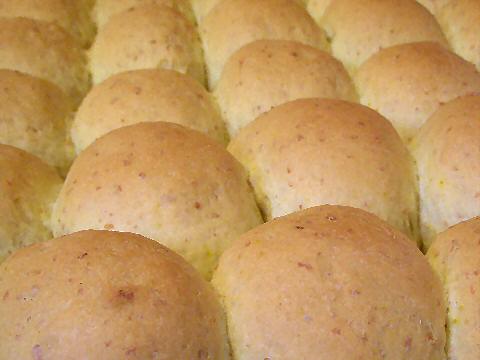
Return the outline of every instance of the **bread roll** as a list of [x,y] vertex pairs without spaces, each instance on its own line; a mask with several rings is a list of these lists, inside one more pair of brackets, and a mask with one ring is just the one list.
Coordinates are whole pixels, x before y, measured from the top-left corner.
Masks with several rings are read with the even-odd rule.
[[421,224],[424,243],[428,247],[436,234],[457,223],[480,214],[480,96],[465,96],[457,99],[439,108],[420,130],[412,145],[413,153],[416,159],[418,168],[420,196]]
[[[50,223],[51,208],[60,190],[61,180],[54,169],[45,164],[38,158],[12,146],[0,144],[0,256],[0,262],[8,255],[20,247],[51,238]],[[6,359],[10,357],[0,356],[0,358]]]
[[225,323],[221,308],[210,286],[179,256],[153,241],[134,234],[102,231],[84,231],[23,249],[17,252],[0,266],[0,359],[104,359],[229,359]]
[[261,226],[243,235],[223,254],[212,281],[221,297],[227,316],[228,330],[235,359],[389,359],[432,360],[444,359],[445,331],[445,310],[440,282],[419,250],[404,236],[373,215],[357,209],[335,206],[323,206],[310,209],[281,218]]
[[56,236],[84,229],[101,229],[136,232],[156,240],[180,253],[208,278],[219,256],[234,238],[262,222],[262,220],[244,171],[241,166],[221,145],[198,132],[170,123],[157,122],[153,123],[143,123],[117,129],[99,139],[85,150],[74,162],[54,208],[53,227]]
[[328,45],[323,31],[314,22],[303,7],[291,0],[222,0],[208,15],[200,25],[200,32],[203,41],[210,88],[215,88],[223,68],[229,57],[237,50],[247,44],[256,40],[268,39],[273,40],[289,40],[296,41],[322,49],[326,49]]
[[348,100],[355,100],[356,96],[353,83],[341,63],[327,53],[307,45],[291,41],[277,40],[259,40],[243,47],[232,55],[226,64],[215,93],[231,136],[235,135],[242,128],[262,113],[277,105],[296,99],[314,97],[337,98]]
[[104,26],[112,16],[134,7],[150,4],[163,5],[168,6],[180,12],[188,19],[192,22],[194,22],[194,18],[192,9],[189,0],[97,0],[93,12],[93,16],[98,27]]
[[67,133],[69,130],[71,114],[73,110],[72,105],[68,97],[56,86],[47,81],[14,71],[8,70],[0,70],[0,143],[11,145],[20,148],[37,156],[49,164],[58,168],[62,173],[66,173],[72,158],[73,150]]
[[205,76],[201,45],[195,27],[182,15],[170,7],[151,4],[132,8],[113,16],[99,31],[90,53],[92,74],[94,83],[99,83],[112,75],[123,71],[150,68],[163,68],[175,70],[192,76],[203,83]]
[[95,33],[94,26],[90,19],[89,14],[90,10],[88,4],[84,1],[46,0],[0,0],[0,17],[22,17],[49,22],[53,22],[60,26],[68,32],[74,37],[83,45],[88,45],[93,38]]
[[116,128],[141,122],[162,121],[174,122],[203,132],[222,143],[226,145],[227,137],[225,126],[216,105],[210,95],[200,84],[190,77],[171,70],[157,69],[124,72],[113,76],[93,88],[84,100],[76,115],[72,130],[72,136],[78,153],[99,137]]
[[475,64],[480,72],[480,1],[476,0],[456,0],[451,1],[437,12],[437,17],[445,33],[455,52],[467,60]]
[[55,24],[23,18],[0,18],[0,64],[0,68],[20,71],[38,77],[51,81],[57,85],[69,95],[75,103],[79,103],[89,86],[89,78],[86,68],[86,59],[81,48],[71,36]]
[[242,130],[231,142],[228,149],[248,170],[260,206],[266,218],[270,219],[313,206],[327,204],[347,205],[361,208],[376,214],[413,238],[417,238],[418,222],[415,176],[412,159],[398,135],[386,119],[366,107],[338,100],[318,99],[303,99],[281,105],[262,115]]
[[414,0],[335,0],[328,8],[320,21],[331,41],[332,54],[343,62],[347,69],[353,72],[366,60],[380,49],[403,43],[426,41],[437,42],[447,47],[447,42],[437,22],[432,14]]
[[448,359],[480,359],[480,297],[479,293],[480,289],[478,280],[480,265],[479,241],[480,237],[480,218],[475,218],[457,225],[443,232],[436,238],[428,252],[427,257],[443,283],[448,314],[446,331],[448,335],[447,343]]
[[423,124],[441,104],[460,96],[480,91],[480,73],[476,71],[474,66],[438,44],[429,42],[416,43],[399,45],[384,49],[375,54],[360,67],[356,75],[355,80],[361,103],[374,109],[391,121],[404,140],[408,143]]

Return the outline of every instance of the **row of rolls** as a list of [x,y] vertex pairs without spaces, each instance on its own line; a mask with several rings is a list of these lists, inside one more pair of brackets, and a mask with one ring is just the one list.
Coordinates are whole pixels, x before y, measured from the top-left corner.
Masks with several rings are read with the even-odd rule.
[[480,2],[476,0],[103,0],[19,0],[0,4],[0,259],[9,258],[0,265],[0,359],[325,359],[477,359],[480,355],[480,281],[480,170]]

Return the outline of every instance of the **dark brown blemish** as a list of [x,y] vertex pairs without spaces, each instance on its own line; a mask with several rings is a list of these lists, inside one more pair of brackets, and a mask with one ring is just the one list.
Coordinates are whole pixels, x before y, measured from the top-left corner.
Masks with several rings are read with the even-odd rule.
[[88,257],[88,253],[86,252],[82,254],[77,257],[78,259],[82,259],[86,257],[87,255]]
[[201,209],[202,207],[201,203],[199,202],[195,202],[194,207],[197,209]]
[[296,228],[296,229],[301,230],[305,229],[303,228],[305,227],[297,225]]
[[129,302],[133,301],[135,296],[135,293],[131,290],[126,290],[120,289],[117,294],[119,298],[124,299]]
[[307,263],[299,262],[297,263],[298,267],[304,268],[310,271],[313,269],[312,265],[311,265]]

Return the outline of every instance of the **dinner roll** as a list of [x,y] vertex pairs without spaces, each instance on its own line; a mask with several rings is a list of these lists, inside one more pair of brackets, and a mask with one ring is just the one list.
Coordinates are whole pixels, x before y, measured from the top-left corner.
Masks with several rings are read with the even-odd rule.
[[[44,163],[38,158],[24,151],[11,146],[0,144],[0,256],[0,262],[17,248],[51,238],[50,223],[51,208],[61,187],[61,180],[53,168]],[[0,355],[0,358],[9,359]],[[14,359],[19,357],[10,357]]]
[[476,0],[456,0],[451,1],[437,12],[437,17],[445,33],[455,52],[467,60],[475,64],[480,71],[480,1]]
[[67,96],[56,86],[47,81],[14,71],[8,70],[0,70],[0,143],[11,145],[20,148],[37,156],[49,164],[58,168],[62,173],[66,173],[73,154],[72,147],[67,132],[69,128],[72,110],[72,105]]
[[398,45],[381,50],[365,62],[359,69],[356,75],[355,80],[361,103],[375,109],[391,121],[404,140],[408,143],[423,124],[441,104],[460,96],[480,91],[480,73],[476,71],[474,66],[436,43],[426,42]]
[[157,69],[139,70],[121,73],[113,76],[93,88],[84,100],[75,117],[72,129],[72,136],[78,153],[99,137],[116,128],[141,122],[164,121],[177,123],[205,133],[224,144],[228,143],[225,126],[216,105],[210,95],[200,84],[190,77],[171,70]]
[[439,108],[421,129],[412,146],[418,169],[420,197],[421,225],[424,243],[428,247],[436,234],[457,223],[480,214],[480,96],[465,96],[457,99]]
[[234,359],[390,359],[433,360],[444,359],[445,331],[445,309],[440,282],[419,250],[405,236],[371,214],[358,209],[336,206],[322,206],[289,215],[260,226],[238,238],[222,256],[212,282],[223,300]]
[[86,68],[86,59],[81,48],[71,36],[55,24],[23,18],[0,18],[0,68],[16,70],[51,81],[57,85],[69,95],[75,103],[79,102],[88,89],[89,85],[89,78]]
[[180,253],[208,278],[216,263],[218,257],[234,238],[262,222],[252,191],[249,186],[246,174],[241,166],[219,143],[196,131],[171,123],[156,122],[137,124],[115,130],[94,142],[74,162],[54,208],[53,227],[56,236],[86,229],[101,229],[136,232],[156,240]]
[[289,40],[296,41],[322,49],[326,49],[328,45],[323,31],[314,22],[303,7],[291,0],[224,0],[211,10],[200,26],[200,31],[203,41],[210,88],[214,88],[219,78],[223,68],[229,57],[237,50],[247,44],[256,40],[269,39]]
[[280,40],[259,40],[243,47],[239,50],[228,60],[218,84],[215,93],[231,135],[235,135],[238,131],[262,113],[269,110],[274,106],[296,99],[314,97],[337,98],[348,100],[356,100],[355,88],[350,78],[340,62],[325,52],[310,46],[296,42]]
[[338,100],[320,99],[303,99],[281,105],[262,115],[239,132],[229,145],[229,150],[248,170],[259,205],[267,219],[278,217],[295,211],[323,204],[335,204],[352,206],[364,209],[376,214],[410,236],[416,238],[418,225],[415,176],[413,162],[406,148],[389,122],[377,113],[363,106]]
[[479,244],[480,240],[480,218],[475,218],[457,225],[443,232],[436,238],[428,252],[427,256],[443,283],[448,312],[447,325],[448,342],[447,347],[449,359],[480,359],[480,288],[479,284],[480,258]]
[[194,18],[192,9],[189,0],[97,0],[93,12],[93,16],[98,27],[105,25],[112,16],[134,7],[149,4],[166,5],[180,12],[191,21],[194,22]]
[[133,8],[115,15],[100,29],[90,52],[91,68],[94,83],[99,83],[112,75],[123,71],[150,68],[161,68],[172,69],[192,76],[201,82],[204,82],[205,74],[200,40],[195,28],[182,14],[167,6],[150,4]]
[[0,266],[0,359],[105,359],[229,359],[225,322],[220,305],[210,285],[188,264],[181,257],[155,242],[138,235],[104,231],[84,231],[19,250]]
[[0,0],[0,17],[24,17],[42,21],[53,22],[60,26],[68,32],[80,42],[84,45],[88,45],[94,37],[95,32],[93,24],[90,19],[89,14],[90,9],[85,1],[45,0]]
[[426,9],[414,0],[334,0],[324,14],[321,23],[331,41],[332,53],[345,64],[346,68],[353,72],[366,60],[380,49],[398,44],[423,41],[437,42],[443,45],[448,46],[440,27],[432,14]]

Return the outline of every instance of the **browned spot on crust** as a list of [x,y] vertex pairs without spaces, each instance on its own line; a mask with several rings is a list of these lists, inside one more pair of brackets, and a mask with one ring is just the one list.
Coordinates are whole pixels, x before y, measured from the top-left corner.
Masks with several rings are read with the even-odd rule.
[[307,263],[299,262],[297,263],[298,267],[304,268],[310,271],[313,269],[312,265],[311,265]]

